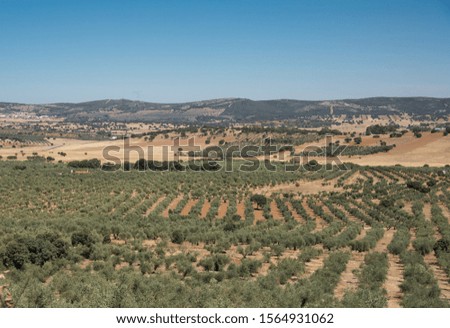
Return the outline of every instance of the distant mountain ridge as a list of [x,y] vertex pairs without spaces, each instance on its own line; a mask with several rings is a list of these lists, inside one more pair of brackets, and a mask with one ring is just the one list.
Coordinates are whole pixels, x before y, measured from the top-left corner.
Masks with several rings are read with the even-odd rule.
[[243,122],[288,120],[335,115],[395,115],[408,114],[414,116],[420,116],[429,115],[436,118],[450,116],[450,98],[412,97],[374,97],[372,98],[310,101],[304,100],[281,99],[277,100],[253,100],[242,98],[227,98],[181,103],[155,103],[123,99],[113,100],[100,100],[78,103],[29,104],[11,103],[0,103],[0,114],[27,112],[39,115],[49,115],[63,118],[69,121],[129,121],[152,122]]

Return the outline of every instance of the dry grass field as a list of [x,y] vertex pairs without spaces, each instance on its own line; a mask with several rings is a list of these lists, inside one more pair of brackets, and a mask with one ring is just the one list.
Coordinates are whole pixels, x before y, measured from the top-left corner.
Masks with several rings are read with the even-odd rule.
[[[127,158],[131,163],[142,157],[159,161],[166,160],[173,160],[177,148],[188,149],[189,139],[195,139],[195,145],[203,149],[209,146],[219,146],[221,142],[227,144],[235,144],[243,146],[249,142],[261,145],[264,139],[272,135],[261,133],[251,133],[244,136],[239,127],[226,129],[223,135],[207,135],[189,132],[182,136],[174,130],[168,133],[163,131],[174,129],[175,125],[167,124],[157,124],[127,123],[119,130],[110,129],[115,137],[132,133],[137,134],[156,133],[156,137],[150,141],[144,137],[130,138],[126,140],[109,138],[102,140],[90,140],[75,138],[53,137],[41,142],[23,144],[15,142],[0,141],[0,155],[5,159],[9,156],[17,156],[17,160],[25,160],[33,154],[46,157],[53,157],[57,161],[69,162],[70,161],[97,158],[104,162],[109,161],[104,156],[104,150],[113,147],[109,154],[122,159]],[[354,124],[342,123],[333,127],[344,133],[355,133],[361,137],[362,141],[358,146],[367,147],[376,146],[383,142],[389,145],[396,145],[390,152],[367,155],[354,155],[350,156],[340,155],[340,161],[354,163],[362,165],[389,165],[422,166],[426,164],[433,166],[442,166],[448,164],[448,154],[450,150],[450,139],[441,133],[422,132],[422,137],[417,139],[411,131],[399,138],[391,138],[387,135],[381,135],[377,138],[363,135],[369,125],[393,123],[419,125],[408,117],[389,117],[374,119],[363,117],[362,124]],[[50,125],[57,126],[61,134],[69,134],[76,129],[89,130],[87,126],[79,126],[72,124],[64,125],[59,120],[32,122],[44,126]],[[327,142],[322,138],[314,142],[307,142],[295,147],[296,154],[310,147],[325,147]],[[292,158],[288,152],[273,155],[269,159],[277,161],[288,161]],[[341,145],[355,145],[354,141],[346,144],[347,135],[333,135],[332,142],[338,141]],[[175,148],[174,143],[175,138],[180,138],[180,146]],[[179,158],[183,160],[188,159],[184,150]],[[317,158],[318,162],[323,162],[323,158]],[[135,150],[138,146],[141,153]],[[311,128],[312,132],[319,130]],[[61,151],[66,156],[60,156]],[[183,129],[184,125],[176,128]]]

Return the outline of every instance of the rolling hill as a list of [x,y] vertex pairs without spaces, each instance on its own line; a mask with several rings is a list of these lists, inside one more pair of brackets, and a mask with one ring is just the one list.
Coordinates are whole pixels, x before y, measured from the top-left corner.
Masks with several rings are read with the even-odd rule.
[[152,122],[243,122],[289,120],[296,120],[329,116],[331,112],[335,115],[370,115],[374,116],[383,115],[395,115],[408,114],[412,116],[428,116],[432,118],[447,117],[450,113],[450,98],[406,97],[377,97],[373,98],[313,101],[281,99],[283,100],[254,100],[239,98],[228,98],[182,103],[154,103],[122,99],[116,100],[101,100],[79,103],[28,104],[12,103],[0,103],[0,114],[22,113],[27,112],[39,115],[46,115],[59,117],[73,122],[94,121],[129,121]]

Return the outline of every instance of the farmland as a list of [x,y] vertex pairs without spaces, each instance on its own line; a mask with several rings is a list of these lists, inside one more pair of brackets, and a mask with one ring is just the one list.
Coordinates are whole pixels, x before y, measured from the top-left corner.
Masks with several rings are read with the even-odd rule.
[[450,181],[447,167],[363,166],[351,163],[318,169],[307,166],[287,172],[283,163],[275,161],[276,170],[268,171],[264,167],[247,172],[237,169],[241,161],[234,161],[230,172],[186,169],[169,171],[137,170],[138,165],[128,171],[118,170],[110,173],[97,168],[75,173],[67,164],[29,161],[0,161],[0,287],[1,305],[11,307],[448,307],[450,299]]
[[316,324],[335,324],[340,327],[439,325],[448,321],[450,305],[450,61],[450,1],[299,1],[177,1],[0,1],[0,328],[27,326],[51,328],[60,326],[100,328],[117,324],[241,326]]
[[[193,104],[152,105],[147,103],[97,102],[76,106],[72,117],[59,107],[6,105],[0,125],[0,307],[448,307],[450,300],[450,184],[448,115],[431,99],[427,114],[403,108],[402,101],[393,99],[397,110],[381,107],[374,111],[371,104],[325,103],[318,104],[276,101],[259,103],[236,100],[224,100]],[[271,120],[252,123],[238,111],[242,106],[251,112],[256,105],[264,105],[263,115]],[[286,105],[303,108],[293,116],[283,109],[276,120],[267,113]],[[320,105],[322,110],[313,115],[306,108]],[[168,119],[154,121],[148,111]],[[168,114],[173,109],[180,116],[175,120]],[[127,114],[127,103],[138,111]],[[98,119],[106,110],[110,116]]]
[[[394,137],[388,134],[370,135],[357,131],[366,129],[373,120],[365,118],[366,122],[363,126],[353,125],[353,132],[343,132],[338,124],[339,129],[322,128],[318,129],[306,129],[295,127],[272,127],[268,125],[254,127],[236,126],[219,126],[154,124],[148,125],[141,123],[115,124],[117,123],[83,125],[50,121],[40,122],[37,126],[26,124],[16,126],[14,130],[9,128],[11,122],[0,124],[0,160],[14,159],[22,161],[34,156],[50,158],[57,162],[66,162],[96,158],[106,161],[103,151],[109,147],[119,147],[114,155],[122,159],[128,154],[128,160],[134,162],[141,158],[148,158],[152,149],[151,159],[160,161],[164,159],[164,148],[169,149],[165,160],[173,160],[176,151],[180,150],[178,157],[183,160],[188,160],[189,140],[194,141],[194,146],[204,148],[217,146],[225,148],[229,147],[260,146],[268,139],[281,150],[284,146],[285,151],[272,155],[270,160],[281,161],[291,161],[298,155],[308,153],[320,162],[324,162],[324,154],[339,155],[342,160],[361,165],[379,165],[394,166],[398,164],[405,166],[421,166],[426,165],[441,167],[448,164],[448,153],[450,149],[449,137],[443,122],[424,127],[419,139],[413,129],[424,122],[418,121],[409,128],[398,126],[396,130],[399,136]],[[131,150],[137,147],[142,148],[142,154]],[[180,145],[174,149],[175,139],[179,140]],[[443,131],[434,132],[437,126]],[[333,142],[333,147],[328,146],[327,142]],[[49,123],[53,128],[47,129]],[[327,135],[332,136],[329,141]]]

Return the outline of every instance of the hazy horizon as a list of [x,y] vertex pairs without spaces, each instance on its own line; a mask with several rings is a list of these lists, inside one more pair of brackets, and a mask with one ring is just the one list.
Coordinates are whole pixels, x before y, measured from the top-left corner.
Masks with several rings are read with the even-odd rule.
[[354,98],[316,99],[299,99],[289,98],[267,99],[254,99],[246,97],[219,97],[215,98],[190,100],[184,101],[171,101],[161,102],[143,99],[115,98],[94,99],[90,99],[82,101],[68,101],[48,102],[36,103],[16,101],[4,101],[0,98],[0,103],[12,103],[28,105],[43,105],[63,103],[73,104],[94,102],[99,101],[118,101],[123,100],[137,102],[153,103],[162,104],[180,104],[194,102],[212,101],[216,100],[229,99],[242,99],[254,101],[281,101],[285,100],[296,101],[310,101],[314,102],[327,101],[334,101],[357,100],[361,99],[382,98],[418,98],[445,99],[449,99],[450,96],[442,97],[422,96],[374,96]]

